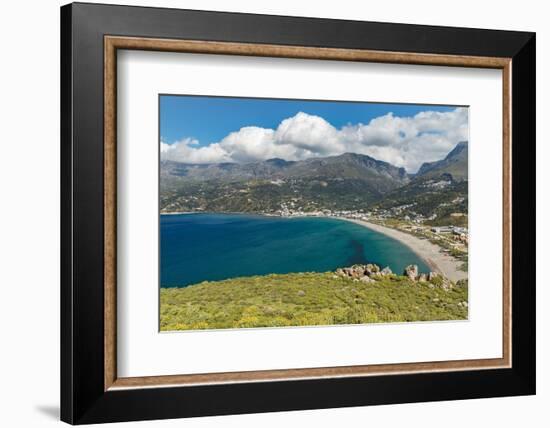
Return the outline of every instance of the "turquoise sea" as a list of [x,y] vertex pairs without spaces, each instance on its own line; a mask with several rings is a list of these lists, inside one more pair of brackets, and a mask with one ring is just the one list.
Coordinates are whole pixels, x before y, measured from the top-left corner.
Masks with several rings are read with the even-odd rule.
[[382,267],[389,266],[394,272],[401,273],[407,264],[417,264],[421,272],[429,271],[428,266],[410,249],[394,239],[351,222],[329,218],[287,218],[237,214],[200,214],[160,215],[160,266],[162,287],[185,286],[207,280],[220,280],[239,276],[312,271],[323,272],[358,263],[376,263]]

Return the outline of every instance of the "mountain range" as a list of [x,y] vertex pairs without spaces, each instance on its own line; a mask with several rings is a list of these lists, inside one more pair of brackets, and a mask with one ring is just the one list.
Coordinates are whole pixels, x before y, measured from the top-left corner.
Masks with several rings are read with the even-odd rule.
[[194,164],[163,160],[160,164],[161,192],[161,212],[180,211],[275,212],[281,209],[282,204],[290,204],[291,208],[306,211],[324,209],[357,210],[379,205],[385,207],[389,204],[400,204],[412,200],[420,195],[440,195],[458,188],[459,195],[467,191],[468,163],[468,142],[460,142],[441,160],[423,164],[416,174],[408,174],[404,168],[400,168],[366,155],[347,153],[341,155],[297,161],[289,161],[277,158],[242,164],[234,163]]
[[386,162],[377,160],[369,156],[352,153],[345,153],[341,155],[322,158],[315,158],[299,161],[288,161],[277,158],[245,164],[229,163],[205,164],[190,164],[168,161],[161,161],[161,177],[166,178],[170,176],[189,181],[193,180],[198,181],[221,180],[233,182],[247,180],[276,180],[347,179],[364,181],[366,187],[373,188],[381,192],[385,192],[401,186],[409,181],[409,177],[404,168],[398,168]]
[[429,162],[422,164],[416,175],[418,177],[422,177],[437,176],[446,173],[450,174],[454,180],[466,180],[468,177],[468,142],[460,142],[455,147],[444,159],[433,162]]

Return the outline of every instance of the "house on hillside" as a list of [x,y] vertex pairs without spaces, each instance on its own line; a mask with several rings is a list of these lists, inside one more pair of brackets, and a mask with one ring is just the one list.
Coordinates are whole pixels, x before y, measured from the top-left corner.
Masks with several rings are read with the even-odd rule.
[[436,227],[432,227],[431,230],[434,233],[452,233],[453,231],[453,227],[451,226],[434,226]]

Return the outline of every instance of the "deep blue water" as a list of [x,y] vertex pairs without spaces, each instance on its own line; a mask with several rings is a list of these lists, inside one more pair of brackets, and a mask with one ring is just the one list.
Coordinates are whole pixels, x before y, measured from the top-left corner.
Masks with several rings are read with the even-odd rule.
[[160,255],[161,287],[185,286],[207,280],[220,280],[234,277],[273,273],[283,273],[312,271],[323,272],[358,263],[376,263],[382,267],[388,266],[395,272],[401,273],[407,264],[417,264],[421,272],[429,271],[428,266],[409,248],[397,241],[367,228],[342,220],[327,218],[288,218],[233,214],[184,214],[180,215],[161,215],[160,222],[161,250]]

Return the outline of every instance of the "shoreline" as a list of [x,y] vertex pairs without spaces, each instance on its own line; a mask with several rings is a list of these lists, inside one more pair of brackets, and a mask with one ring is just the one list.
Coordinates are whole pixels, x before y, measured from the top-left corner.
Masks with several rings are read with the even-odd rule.
[[460,270],[462,262],[449,255],[442,252],[440,247],[428,241],[419,238],[396,229],[361,220],[342,217],[332,217],[357,224],[383,234],[400,242],[406,246],[419,256],[434,271],[440,273],[455,282],[459,280],[468,278],[468,272]]
[[181,212],[159,212],[160,216],[167,215],[176,215],[191,214],[195,214],[195,212],[187,211],[183,211]]

